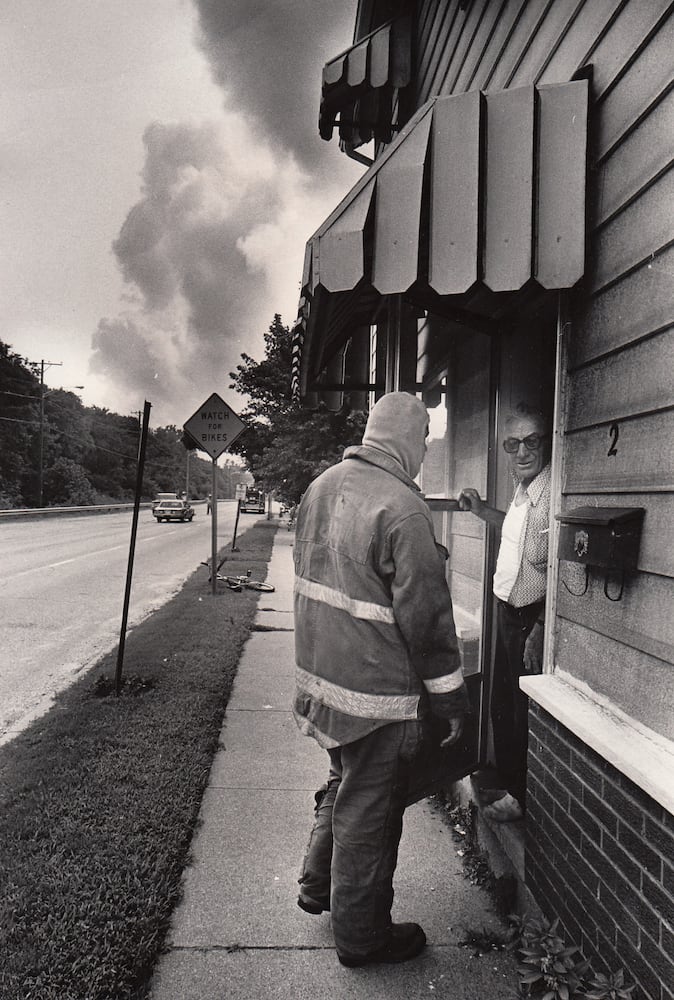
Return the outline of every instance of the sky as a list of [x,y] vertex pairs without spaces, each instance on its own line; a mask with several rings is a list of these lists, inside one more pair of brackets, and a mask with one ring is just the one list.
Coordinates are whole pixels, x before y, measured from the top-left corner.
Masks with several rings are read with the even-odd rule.
[[329,144],[318,137],[317,123],[322,65],[351,44],[357,0],[2,0],[0,7],[0,339],[26,359],[46,362],[45,381],[51,388],[80,386],[82,402],[122,413],[138,412],[150,401],[152,426],[182,425],[212,392],[219,392],[235,410],[245,403],[228,385],[243,351],[260,361],[264,355],[263,336],[277,311],[288,326],[296,317],[305,242],[365,169],[340,152],[336,136]]

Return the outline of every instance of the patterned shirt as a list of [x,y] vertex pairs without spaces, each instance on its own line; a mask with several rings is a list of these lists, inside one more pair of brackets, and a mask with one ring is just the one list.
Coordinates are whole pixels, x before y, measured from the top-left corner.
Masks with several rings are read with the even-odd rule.
[[519,483],[515,495],[520,491],[527,495],[527,513],[524,528],[520,537],[519,555],[520,559],[519,571],[507,602],[515,607],[522,607],[544,600],[546,592],[551,484],[551,466],[547,464],[525,490]]

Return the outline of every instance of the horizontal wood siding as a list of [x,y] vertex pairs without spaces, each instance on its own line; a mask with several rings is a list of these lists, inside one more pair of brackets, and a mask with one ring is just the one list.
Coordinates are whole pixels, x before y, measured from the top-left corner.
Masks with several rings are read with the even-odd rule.
[[559,618],[555,660],[556,666],[571,674],[608,699],[621,710],[668,739],[674,740],[674,689],[671,663],[647,654],[630,644],[591,628]]
[[[648,412],[674,406],[674,327],[658,335],[640,342],[569,375],[569,407],[567,417],[567,430],[573,430],[599,423],[609,423]],[[616,446],[619,455],[620,442]]]
[[[622,598],[619,602],[607,600],[604,590],[604,581],[596,575],[591,575],[587,592],[582,596],[575,596],[583,590],[584,582],[577,566],[563,562],[560,567],[560,582],[557,611],[562,618],[633,647],[666,662],[674,661],[674,582],[671,578],[650,574],[626,580]],[[607,592],[614,597],[620,589],[616,581],[608,580]]]
[[597,202],[594,208],[594,225],[604,225],[625,206],[638,197],[655,180],[670,169],[671,150],[662,140],[663,136],[674,136],[674,90],[667,93],[653,108],[651,112],[636,128],[629,132],[621,145],[619,155],[610,157],[601,164],[597,188]]
[[624,277],[616,284],[610,286],[591,298],[576,300],[578,314],[573,323],[574,333],[569,352],[569,368],[573,369],[609,352],[618,350],[664,329],[671,324],[674,313],[674,247],[668,247]]
[[603,0],[599,3],[586,0],[577,11],[573,20],[569,22],[564,35],[560,37],[554,49],[540,70],[537,82],[543,84],[564,82],[571,79],[578,68],[591,60],[591,54],[609,29],[614,18],[620,15],[625,6],[626,0]]
[[540,23],[539,29],[532,38],[530,43],[522,55],[514,71],[510,73],[506,86],[513,87],[524,85],[539,78],[547,65],[561,46],[567,33],[569,33],[585,4],[585,0],[565,0],[561,3],[553,3],[546,16]]
[[[601,99],[624,73],[626,68],[637,57],[642,47],[668,15],[672,7],[671,0],[624,0],[619,6],[616,16],[609,19],[609,30],[597,36],[584,56],[584,60],[593,65],[593,85],[597,101]],[[595,4],[592,0],[588,0],[588,6],[611,7],[611,4]]]
[[674,408],[663,412],[623,419],[617,422],[618,436],[610,424],[595,425],[569,434],[566,440],[563,479],[563,493],[568,494],[583,492],[612,493],[646,491],[674,491]]
[[589,294],[594,294],[609,284],[623,279],[630,271],[646,262],[672,243],[673,238],[671,209],[674,197],[674,170],[669,169],[666,174],[657,178],[641,194],[638,199],[632,201],[616,214],[608,225],[598,228],[593,235],[587,267],[586,287]]
[[609,92],[597,99],[598,116],[596,120],[597,134],[596,154],[599,159],[607,156],[609,152],[643,116],[647,114],[672,86],[672,62],[671,55],[674,45],[674,21],[670,15],[651,38],[645,37],[639,48],[639,57],[632,56],[623,73]]

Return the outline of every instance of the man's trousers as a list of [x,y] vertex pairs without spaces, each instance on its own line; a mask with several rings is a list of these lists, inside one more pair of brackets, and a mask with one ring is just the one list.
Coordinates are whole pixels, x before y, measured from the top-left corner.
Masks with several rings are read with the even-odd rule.
[[316,816],[300,879],[303,893],[313,899],[329,898],[334,938],[338,953],[365,954],[387,945],[390,935],[393,889],[392,882],[397,862],[411,763],[420,749],[422,733],[420,721],[387,723],[359,740],[328,751],[330,758],[330,771],[327,785],[317,794]]
[[491,715],[493,731],[495,762],[501,780],[507,791],[525,808],[528,735],[528,700],[519,687],[519,677],[525,673],[523,658],[525,643],[544,605],[544,601],[518,608],[497,599],[497,630],[491,700]]

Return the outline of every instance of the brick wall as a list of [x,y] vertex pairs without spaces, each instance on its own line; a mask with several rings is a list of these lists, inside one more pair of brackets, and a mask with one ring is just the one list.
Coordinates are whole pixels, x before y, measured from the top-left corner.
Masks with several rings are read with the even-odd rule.
[[525,864],[526,882],[539,906],[548,917],[559,916],[565,928],[567,942],[577,944],[598,972],[622,968],[641,987],[633,995],[634,1000],[674,1000],[674,817],[533,702],[531,702]]

